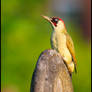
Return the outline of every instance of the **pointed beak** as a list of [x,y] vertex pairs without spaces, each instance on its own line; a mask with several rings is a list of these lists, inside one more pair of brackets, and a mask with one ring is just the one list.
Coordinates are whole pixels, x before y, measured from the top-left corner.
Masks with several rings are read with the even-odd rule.
[[51,18],[47,17],[48,16],[41,15],[42,17],[50,22],[51,22]]
[[53,27],[54,28],[55,28],[52,22],[50,17],[42,15],[41,16],[49,22]]

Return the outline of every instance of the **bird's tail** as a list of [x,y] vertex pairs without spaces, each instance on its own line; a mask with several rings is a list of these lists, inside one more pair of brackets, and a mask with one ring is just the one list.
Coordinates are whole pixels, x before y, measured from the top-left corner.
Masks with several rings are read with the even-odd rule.
[[75,73],[77,73],[76,63],[75,66]]

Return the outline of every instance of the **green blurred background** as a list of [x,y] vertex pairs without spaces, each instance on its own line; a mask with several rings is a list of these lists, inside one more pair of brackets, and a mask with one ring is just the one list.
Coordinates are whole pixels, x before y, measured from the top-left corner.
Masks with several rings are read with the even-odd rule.
[[72,37],[75,47],[76,55],[78,63],[77,68],[78,72],[77,74],[73,73],[73,80],[74,92],[91,92],[91,47],[90,36],[91,38],[90,31],[90,0],[75,0],[75,2],[72,0],[22,0],[1,0],[1,91],[4,92],[30,92],[30,87],[32,75],[33,72],[38,58],[42,51],[51,48],[50,43],[50,38],[52,30],[52,28],[48,22],[43,19],[40,15],[42,14],[50,16],[58,16],[62,18],[65,22],[67,30]]

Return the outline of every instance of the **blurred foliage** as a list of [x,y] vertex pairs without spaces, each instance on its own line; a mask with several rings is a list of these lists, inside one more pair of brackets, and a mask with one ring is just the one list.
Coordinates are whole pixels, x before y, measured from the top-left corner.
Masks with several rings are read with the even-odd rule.
[[[43,51],[50,48],[50,40],[51,32],[52,28],[50,26],[45,20],[41,18],[40,14],[42,14],[45,10],[46,7],[45,7],[48,1],[46,0],[1,0],[1,87],[3,91],[6,88],[13,86],[14,90],[17,88],[18,90],[15,92],[30,92],[30,86],[32,74],[35,67],[35,65],[39,56],[41,53]],[[76,75],[74,72],[73,77],[74,92],[91,92],[91,43],[88,43],[83,39],[81,34],[81,29],[78,24],[74,24],[76,23],[74,22],[65,21],[66,26],[68,30],[74,41],[76,54],[77,59],[78,63],[77,67],[78,71],[78,72]],[[80,30],[80,31],[76,31],[79,30]]]

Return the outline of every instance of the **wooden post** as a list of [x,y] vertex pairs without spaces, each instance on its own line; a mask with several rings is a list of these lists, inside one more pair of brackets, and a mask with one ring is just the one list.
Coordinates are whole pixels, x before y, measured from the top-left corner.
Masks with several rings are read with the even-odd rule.
[[62,59],[61,55],[54,50],[45,50],[40,56],[37,62],[36,67],[33,74],[31,84],[31,92],[73,92],[72,80],[67,69],[66,65],[65,65],[63,60]]

